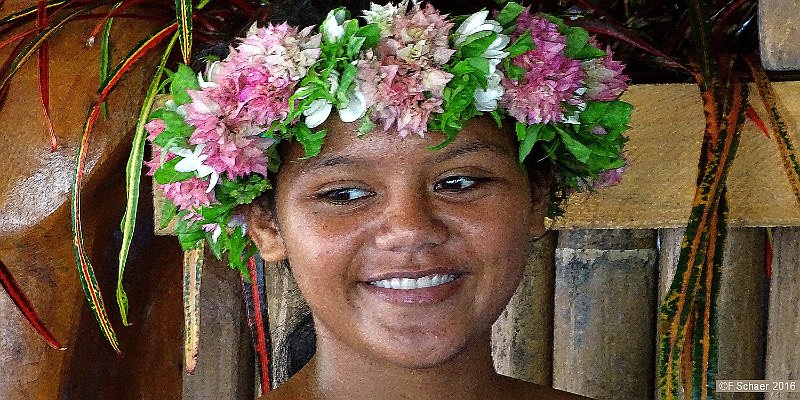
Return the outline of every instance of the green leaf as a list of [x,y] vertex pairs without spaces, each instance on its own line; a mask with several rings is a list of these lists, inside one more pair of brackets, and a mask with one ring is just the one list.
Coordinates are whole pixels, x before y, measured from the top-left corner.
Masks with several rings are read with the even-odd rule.
[[536,46],[531,35],[530,30],[527,30],[508,47],[504,50],[510,54],[506,59],[510,59],[519,56],[527,51],[535,49]]
[[177,215],[178,209],[176,205],[171,201],[167,200],[163,202],[161,209],[159,229],[165,229],[169,224],[173,218]]
[[179,64],[177,72],[174,75],[170,87],[170,91],[173,101],[178,105],[185,104],[191,102],[191,98],[186,92],[187,89],[197,90],[200,89],[199,83],[194,71],[191,68],[184,64]]
[[489,47],[497,37],[496,33],[492,31],[480,31],[469,36],[461,45],[460,50],[463,58],[477,57],[483,54]]
[[[524,139],[520,145],[519,150],[519,161],[520,163],[524,162],[525,158],[529,155],[539,138],[539,133],[544,124],[532,124],[534,125],[529,125],[525,128],[523,128],[525,132],[524,135]],[[519,125],[525,125],[519,122],[518,121],[517,129],[517,133],[519,137],[520,128]]]
[[591,155],[591,151],[589,148],[572,137],[570,134],[563,130],[558,131],[562,140],[569,152],[573,154],[578,160],[583,163],[587,163]]
[[350,37],[347,44],[346,51],[347,57],[352,59],[357,57],[362,47],[366,40],[366,38],[359,36],[355,35]]
[[361,47],[366,49],[375,47],[379,43],[380,39],[380,35],[381,31],[379,26],[375,23],[371,23],[366,25],[362,27],[357,31],[356,35],[363,37],[365,39]]
[[514,24],[516,22],[516,18],[524,11],[524,7],[518,3],[511,1],[513,2],[508,2],[498,14],[495,20],[501,24],[504,28]]
[[566,46],[564,50],[565,56],[571,58],[577,58],[577,54],[587,45],[589,37],[588,33],[585,29],[577,27],[570,27],[566,36]]
[[586,60],[598,58],[605,56],[607,54],[603,51],[589,44],[587,44],[575,54],[575,58],[581,60]]
[[188,139],[194,131],[195,128],[187,124],[181,115],[173,111],[167,110],[162,108],[155,111],[151,114],[151,119],[158,119],[164,122],[165,126],[165,130],[154,139],[153,143],[167,150],[172,146],[188,147]]
[[612,130],[623,127],[627,127],[630,121],[631,114],[633,107],[632,105],[623,101],[614,101],[612,102],[608,102],[608,107],[600,119],[600,122],[605,126],[612,129]]
[[298,124],[298,130],[297,128],[296,138],[300,144],[304,147],[305,153],[305,158],[309,158],[318,155],[321,150],[324,138],[327,132],[323,129],[313,133],[305,124]]
[[373,122],[368,118],[362,118],[362,122],[359,127],[358,132],[358,137],[362,137],[367,134],[371,132],[375,129],[376,125],[374,122]]
[[191,172],[180,172],[175,170],[175,165],[183,158],[177,157],[166,162],[161,167],[157,169],[154,175],[154,179],[160,184],[167,184],[186,180],[195,176],[195,174]]
[[603,116],[607,111],[609,106],[609,102],[592,101],[588,101],[586,107],[579,115],[579,120],[582,125],[595,125]]

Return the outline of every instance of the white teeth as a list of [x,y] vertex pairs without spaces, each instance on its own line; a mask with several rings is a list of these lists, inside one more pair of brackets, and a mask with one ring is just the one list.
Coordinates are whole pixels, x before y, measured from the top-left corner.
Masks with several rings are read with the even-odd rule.
[[368,282],[372,285],[383,288],[388,288],[402,290],[407,290],[425,288],[437,286],[453,281],[457,275],[449,274],[442,275],[438,274],[433,274],[414,279],[408,278],[395,278],[380,280],[378,281]]

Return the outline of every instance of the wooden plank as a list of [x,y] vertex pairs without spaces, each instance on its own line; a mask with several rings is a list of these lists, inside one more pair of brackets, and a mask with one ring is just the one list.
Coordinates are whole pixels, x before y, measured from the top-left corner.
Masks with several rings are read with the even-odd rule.
[[599,399],[651,399],[654,393],[654,378],[655,316],[653,312],[656,306],[656,235],[654,230],[577,230],[560,232],[556,252],[555,308],[554,318],[553,387]]
[[762,63],[766,69],[783,71],[790,70],[800,70],[800,41],[797,40],[800,35],[800,26],[798,18],[800,14],[800,3],[796,0],[759,0],[758,11],[759,38]]
[[552,386],[553,301],[554,297],[553,283],[555,278],[554,256],[557,232],[551,231],[531,245],[525,271],[519,286],[509,303],[492,328],[492,351],[495,368],[498,373],[546,386]]
[[241,278],[238,271],[231,270],[224,261],[218,260],[206,249],[202,274],[202,285],[200,297],[201,318],[200,333],[200,349],[197,359],[197,366],[194,374],[184,373],[183,386],[183,399],[243,399],[251,400],[254,396],[254,360],[244,303],[242,295]]
[[[685,226],[695,190],[697,163],[704,127],[704,117],[697,89],[695,85],[638,85],[630,88],[623,99],[635,105],[627,148],[629,166],[621,184],[589,194],[575,195],[570,199],[565,217],[557,221],[556,228],[672,228]],[[730,171],[728,186],[730,197],[729,227],[781,226],[800,226],[800,209],[787,181],[774,141],[768,139],[751,123],[746,123],[738,153]],[[789,129],[800,142],[800,82],[775,83],[775,89]],[[760,103],[756,101],[756,108],[764,116]]]
[[[800,380],[800,339],[800,273],[800,252],[800,228],[788,228],[786,229],[775,229],[773,237],[774,250],[769,303],[769,316],[767,335],[766,379],[775,380]],[[767,393],[765,399],[769,400],[780,399],[800,399],[800,393],[777,393]]]

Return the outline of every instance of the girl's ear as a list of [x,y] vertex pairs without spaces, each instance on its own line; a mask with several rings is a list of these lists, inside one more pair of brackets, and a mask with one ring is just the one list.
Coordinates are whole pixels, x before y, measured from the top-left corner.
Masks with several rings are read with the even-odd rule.
[[277,223],[276,216],[269,210],[255,202],[247,206],[245,213],[249,236],[255,243],[258,248],[262,258],[266,261],[271,262],[277,262],[286,259],[286,249]]

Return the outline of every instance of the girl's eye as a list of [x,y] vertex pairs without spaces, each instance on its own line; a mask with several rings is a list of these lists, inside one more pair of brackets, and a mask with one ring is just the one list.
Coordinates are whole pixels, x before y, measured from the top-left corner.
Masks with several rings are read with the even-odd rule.
[[471,189],[487,179],[483,178],[480,178],[464,176],[453,176],[441,180],[435,183],[434,190],[439,191],[443,191],[456,192]]
[[345,205],[351,202],[366,198],[374,194],[372,192],[358,188],[339,188],[320,193],[317,197],[337,205]]

